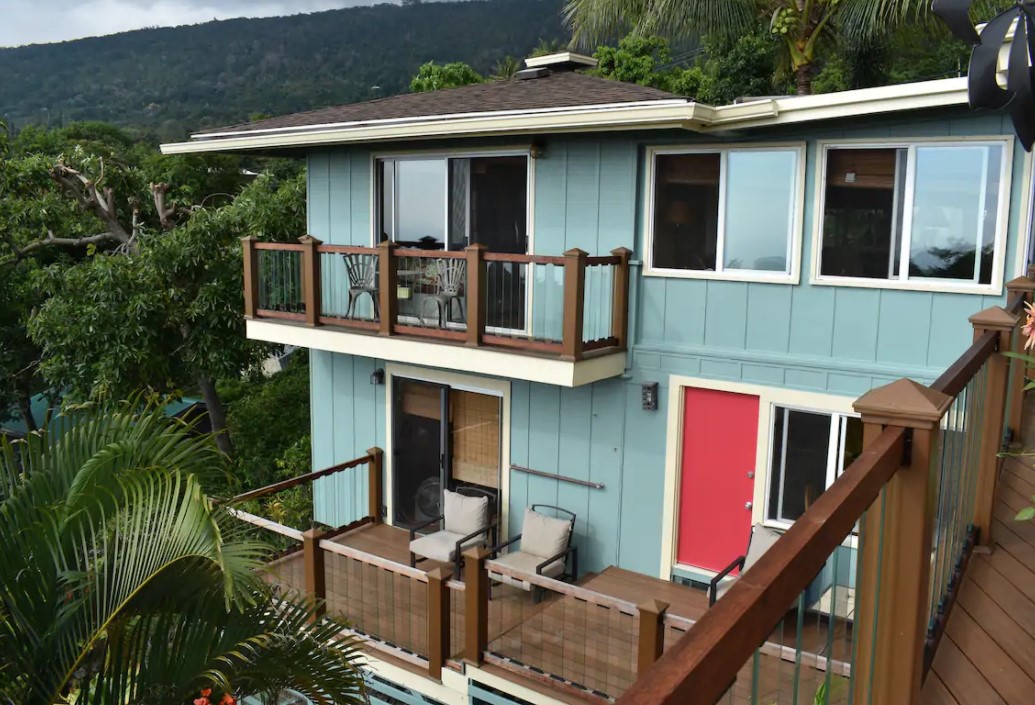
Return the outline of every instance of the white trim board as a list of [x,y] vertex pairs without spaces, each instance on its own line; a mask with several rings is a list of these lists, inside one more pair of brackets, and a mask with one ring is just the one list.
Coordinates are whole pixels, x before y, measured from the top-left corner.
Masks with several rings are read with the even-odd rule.
[[385,477],[386,521],[391,524],[394,513],[393,493],[394,465],[393,439],[394,377],[399,377],[445,385],[455,389],[501,397],[500,473],[499,488],[500,514],[498,518],[498,539],[501,544],[506,540],[508,532],[509,508],[511,415],[511,384],[509,380],[473,376],[451,372],[388,362],[385,366],[386,402],[386,427]]
[[193,135],[190,141],[160,145],[164,154],[285,148],[442,137],[640,129],[678,129],[709,132],[968,104],[967,78],[952,78],[810,96],[788,96],[717,107],[680,99],[514,111],[489,111],[461,114],[350,122]]
[[575,362],[499,350],[423,341],[393,336],[380,336],[327,327],[311,327],[281,321],[252,319],[246,321],[246,336],[251,339],[397,362],[511,378],[564,387],[576,387],[622,375],[625,371],[627,355],[623,352],[599,355]]
[[[856,397],[847,397],[739,382],[728,382],[673,374],[668,377],[668,400],[664,484],[662,516],[661,557],[658,578],[669,580],[676,562],[680,466],[682,451],[682,437],[684,388],[690,387],[750,395],[759,397],[758,425],[756,439],[756,455],[751,524],[763,522],[765,515],[772,408],[774,404],[841,413],[853,413],[852,405]],[[706,574],[705,570],[687,565],[683,570]]]

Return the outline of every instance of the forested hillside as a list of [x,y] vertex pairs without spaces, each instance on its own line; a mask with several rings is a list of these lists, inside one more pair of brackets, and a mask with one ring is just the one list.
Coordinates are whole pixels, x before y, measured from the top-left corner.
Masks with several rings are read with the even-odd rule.
[[176,139],[195,129],[241,121],[254,114],[280,114],[400,93],[424,61],[464,61],[485,74],[503,55],[526,56],[541,39],[568,38],[559,16],[563,0],[481,0],[472,2],[424,3],[403,7],[388,4],[277,18],[229,20],[188,27],[151,29],[56,44],[0,49],[0,117],[17,127],[40,122],[54,126],[74,121],[97,120],[142,128],[163,139]]

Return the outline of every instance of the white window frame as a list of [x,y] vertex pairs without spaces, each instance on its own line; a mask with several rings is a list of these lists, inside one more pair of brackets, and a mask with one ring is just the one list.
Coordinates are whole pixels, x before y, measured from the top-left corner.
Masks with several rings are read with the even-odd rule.
[[[648,276],[678,278],[790,284],[795,285],[800,282],[800,268],[804,211],[804,203],[807,151],[805,142],[775,143],[758,144],[699,145],[665,145],[648,147],[646,151],[646,206],[643,220],[644,246],[643,275]],[[771,272],[747,269],[725,269],[723,265],[725,240],[726,186],[728,155],[734,152],[768,152],[773,151],[794,151],[797,163],[796,178],[788,230],[787,257],[789,268],[787,272]],[[688,155],[693,154],[720,154],[719,191],[716,255],[716,271],[679,269],[654,266],[654,216],[656,205],[656,157],[667,155]]]
[[[371,185],[370,206],[371,246],[376,247],[380,240],[381,202],[381,182],[379,178],[378,167],[381,162],[445,160],[447,176],[443,197],[446,204],[444,228],[445,237],[444,250],[449,251],[449,159],[497,157],[525,157],[527,161],[526,178],[526,224],[527,250],[529,254],[535,254],[534,223],[535,166],[536,160],[531,154],[531,147],[519,147],[478,150],[463,149],[449,150],[387,152],[378,152],[370,154],[370,181]],[[467,239],[470,240],[470,223],[468,219],[467,226]],[[397,211],[393,221],[393,227],[397,227]],[[389,233],[390,240],[395,242],[395,233]],[[469,204],[470,196],[468,183],[467,199]]]
[[[768,527],[784,530],[791,527],[794,522],[782,519],[783,485],[786,478],[786,467],[782,465],[779,480],[779,487],[775,487],[774,476],[771,469],[775,454],[775,434],[777,415],[786,411],[795,411],[827,416],[831,419],[828,437],[827,467],[824,491],[830,488],[839,476],[839,469],[843,466],[847,428],[847,419],[860,418],[858,414],[776,401],[771,402],[767,438],[767,453],[766,478],[762,511],[762,523]],[[774,489],[780,492],[778,500],[777,517],[769,517],[769,503]],[[788,426],[785,422],[782,448],[785,455]]]
[[[1014,137],[997,135],[953,138],[912,138],[904,140],[833,140],[817,142],[817,170],[815,183],[811,273],[809,283],[815,285],[957,293],[998,296],[1002,293],[1008,234],[1014,157]],[[825,204],[827,189],[827,166],[829,152],[834,149],[908,149],[903,204],[905,215],[909,216],[914,197],[916,152],[918,147],[964,147],[999,146],[1003,150],[1001,163],[1000,188],[996,209],[997,222],[992,259],[992,277],[989,285],[950,279],[908,277],[908,257],[912,225],[912,217],[903,218],[901,238],[898,244],[899,268],[898,278],[868,278],[821,275]],[[896,201],[895,205],[896,213],[900,203]]]

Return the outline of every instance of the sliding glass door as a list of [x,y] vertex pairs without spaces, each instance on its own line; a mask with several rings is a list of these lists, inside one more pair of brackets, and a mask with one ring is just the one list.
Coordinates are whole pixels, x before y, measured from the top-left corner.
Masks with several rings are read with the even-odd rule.
[[495,395],[395,376],[393,380],[393,410],[392,417],[393,451],[392,493],[393,501],[392,522],[397,526],[409,528],[441,514],[443,488],[470,495],[487,497],[490,501],[490,514],[498,517],[501,462],[501,398]]

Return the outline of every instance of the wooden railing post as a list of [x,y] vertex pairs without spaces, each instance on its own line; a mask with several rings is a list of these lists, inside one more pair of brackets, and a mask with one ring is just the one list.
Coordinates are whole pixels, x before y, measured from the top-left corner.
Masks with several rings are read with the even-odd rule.
[[621,247],[611,251],[611,255],[619,257],[620,261],[616,266],[613,279],[613,290],[611,335],[617,338],[619,348],[628,348],[629,344],[628,336],[630,271],[629,263],[632,252],[627,248]]
[[317,602],[317,608],[311,619],[315,622],[325,614],[326,607],[325,602],[326,598],[324,553],[319,543],[324,533],[320,529],[311,528],[303,533],[303,560],[305,589]]
[[486,321],[486,299],[484,289],[487,281],[486,274],[486,264],[483,258],[485,246],[479,243],[475,243],[465,248],[466,264],[466,281],[465,288],[467,323],[467,332],[466,345],[478,347],[481,343]]
[[990,331],[998,334],[997,352],[989,356],[984,399],[982,405],[981,434],[978,458],[974,524],[978,531],[978,546],[992,547],[992,524],[999,465],[998,456],[1002,448],[1005,400],[1008,377],[1008,359],[1001,353],[1010,350],[1012,330],[1017,326],[1017,318],[1000,307],[991,307],[970,317],[969,321],[973,324],[975,340]]
[[940,438],[940,420],[953,400],[946,395],[905,378],[867,393],[853,405],[864,421],[864,441],[868,446],[878,438],[884,425],[911,428],[912,441],[907,459],[885,487],[884,494],[866,512],[861,535],[857,599],[853,632],[856,639],[856,662],[853,669],[854,702],[892,703],[916,705],[920,698],[927,627],[934,508],[933,493],[929,492],[931,470]]
[[563,332],[562,343],[562,358],[566,360],[578,360],[582,358],[583,346],[585,283],[587,253],[576,248],[564,252]]
[[377,447],[366,450],[371,459],[368,463],[368,514],[372,517],[374,525],[382,522],[383,492],[383,450]]
[[379,309],[380,321],[379,334],[383,336],[390,336],[394,334],[394,326],[397,316],[398,305],[397,276],[397,268],[394,251],[396,247],[395,243],[388,239],[378,244],[379,292]]
[[321,295],[320,266],[320,260],[317,248],[323,243],[310,235],[306,235],[299,238],[299,242],[303,245],[302,258],[302,276],[303,296],[305,307],[305,321],[308,326],[318,326],[322,306]]
[[437,567],[427,573],[428,583],[428,615],[427,626],[428,630],[429,674],[432,678],[440,680],[443,666],[450,655],[450,597],[447,582],[451,576],[451,571]]
[[[1023,391],[1025,376],[1026,362],[1016,359],[1009,359],[1009,386],[1010,390],[1009,407],[1007,414],[1007,425],[1010,432],[1011,440],[1019,440],[1024,395]],[[1035,281],[1027,277],[1019,277],[1007,283],[1008,303],[1012,303],[1017,297],[1021,297],[1026,303],[1031,303],[1035,298]],[[1024,337],[1018,334],[1012,349],[1014,353],[1024,353]],[[1020,315],[1025,316],[1023,310]]]
[[258,267],[259,261],[258,253],[253,246],[256,240],[252,235],[241,238],[244,272],[243,276],[244,290],[244,317],[250,319],[255,318],[258,305],[258,297],[259,275]]
[[488,644],[488,624],[489,580],[485,564],[490,551],[484,547],[475,547],[463,552],[464,561],[465,599],[465,627],[464,660],[474,665],[482,664]]
[[670,604],[652,599],[638,605],[639,621],[639,636],[637,652],[637,675],[640,676],[662,656],[664,649],[664,615]]

